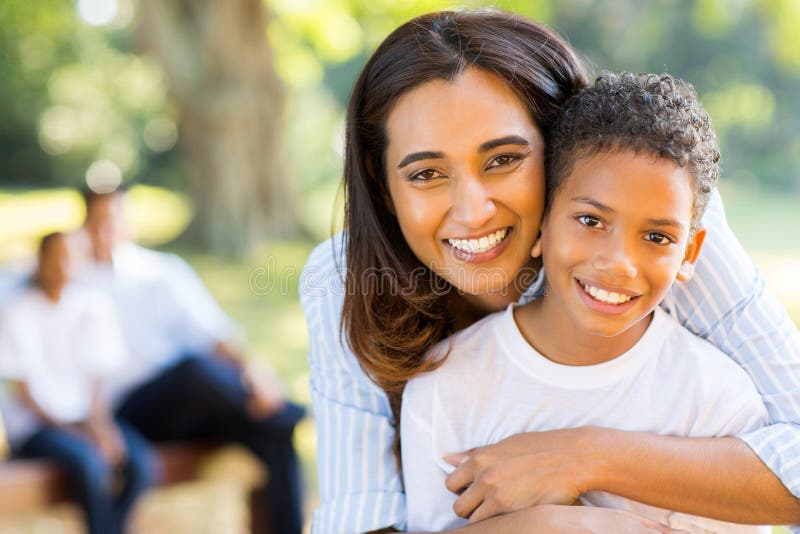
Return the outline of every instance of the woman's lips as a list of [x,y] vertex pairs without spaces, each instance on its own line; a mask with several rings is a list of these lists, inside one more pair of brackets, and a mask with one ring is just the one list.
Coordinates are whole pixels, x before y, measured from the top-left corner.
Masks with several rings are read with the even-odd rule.
[[[492,247],[487,250],[479,252],[470,252],[457,247],[451,244],[450,240],[443,240],[443,242],[449,250],[453,257],[461,261],[472,263],[483,263],[491,261],[496,258],[508,248],[513,232],[513,227],[506,227],[504,235],[500,241]],[[455,240],[458,241],[468,241],[466,240]]]

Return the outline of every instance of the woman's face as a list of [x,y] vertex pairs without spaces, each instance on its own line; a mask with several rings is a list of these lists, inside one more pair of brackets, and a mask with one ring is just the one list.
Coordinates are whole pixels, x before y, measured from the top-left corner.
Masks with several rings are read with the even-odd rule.
[[388,117],[386,126],[388,141],[386,157],[386,170],[391,203],[404,236],[414,254],[428,267],[466,294],[468,299],[484,309],[498,309],[517,298],[523,289],[518,282],[522,268],[530,262],[530,251],[537,236],[543,210],[545,191],[543,138],[522,102],[499,77],[475,68],[467,70],[452,81],[437,80],[426,83],[400,97]]

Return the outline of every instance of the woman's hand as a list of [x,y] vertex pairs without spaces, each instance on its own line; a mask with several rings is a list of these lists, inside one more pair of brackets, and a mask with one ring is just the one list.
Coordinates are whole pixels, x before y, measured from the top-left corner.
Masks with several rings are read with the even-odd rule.
[[460,495],[453,507],[457,515],[473,522],[542,504],[572,504],[578,499],[579,495],[589,490],[587,478],[588,462],[586,452],[591,449],[583,445],[590,428],[580,428],[517,434],[495,444],[448,456],[444,458],[457,469],[447,477],[446,485],[449,490]]

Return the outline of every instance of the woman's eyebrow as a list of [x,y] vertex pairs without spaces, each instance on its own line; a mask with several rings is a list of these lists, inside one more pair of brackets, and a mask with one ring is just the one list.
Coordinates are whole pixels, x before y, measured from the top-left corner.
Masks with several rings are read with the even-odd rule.
[[522,136],[516,135],[509,135],[503,137],[487,141],[481,144],[479,147],[479,152],[485,152],[501,146],[510,145],[518,145],[529,146],[530,142]]
[[442,152],[430,151],[422,151],[408,154],[402,159],[398,165],[398,168],[402,168],[408,165],[417,161],[428,159],[440,159],[444,158],[444,154]]
[[[487,141],[481,144],[478,149],[481,152],[485,152],[501,146],[510,145],[530,146],[530,142],[522,136],[516,135],[509,135],[503,137]],[[445,155],[441,152],[435,151],[421,151],[408,154],[398,163],[398,168],[402,168],[414,162],[426,159],[443,159]]]

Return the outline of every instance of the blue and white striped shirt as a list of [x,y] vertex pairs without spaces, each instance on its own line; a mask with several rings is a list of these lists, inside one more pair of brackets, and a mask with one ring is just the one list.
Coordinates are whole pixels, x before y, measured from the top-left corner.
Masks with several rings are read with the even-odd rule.
[[[360,533],[390,527],[405,530],[405,501],[401,481],[392,452],[393,433],[391,411],[385,394],[367,378],[353,355],[340,338],[339,330],[344,291],[344,269],[343,242],[341,234],[319,245],[312,253],[302,273],[300,282],[301,300],[308,326],[312,393],[318,440],[317,464],[321,505],[314,513],[312,528],[314,534]],[[663,305],[672,308],[680,322],[697,335],[708,340],[728,355],[747,372],[755,384],[768,411],[770,424],[742,438],[776,474],[793,494],[800,496],[800,335],[784,309],[765,289],[764,279],[728,226],[719,194],[714,192],[703,221],[709,232],[692,281],[675,286]]]

